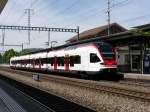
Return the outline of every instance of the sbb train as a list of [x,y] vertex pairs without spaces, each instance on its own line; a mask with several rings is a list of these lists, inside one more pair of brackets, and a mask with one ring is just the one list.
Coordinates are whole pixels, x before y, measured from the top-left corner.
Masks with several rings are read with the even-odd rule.
[[81,44],[58,49],[54,49],[47,52],[40,52],[32,54],[30,54],[22,56],[14,57],[10,59],[10,66],[11,68],[20,69],[44,71],[57,72],[67,72],[77,74],[79,74],[83,76],[96,75],[103,75],[104,73],[108,74],[112,74],[117,76],[117,67],[115,57],[115,53],[113,48],[110,44],[103,42],[93,42],[91,43]]

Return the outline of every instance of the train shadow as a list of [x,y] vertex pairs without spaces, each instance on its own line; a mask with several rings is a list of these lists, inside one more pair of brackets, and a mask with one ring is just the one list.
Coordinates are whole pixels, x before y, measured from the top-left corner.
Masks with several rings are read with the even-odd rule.
[[116,73],[112,74],[113,73],[110,74],[106,73],[108,74],[104,73],[106,74],[93,75],[90,75],[86,76],[86,77],[79,74],[70,73],[62,72],[58,72],[52,71],[54,72],[50,71],[42,71],[38,70],[40,71],[35,70],[31,70],[30,68],[30,70],[20,69],[19,70],[25,71],[29,71],[34,73],[38,73],[41,74],[39,73],[50,75],[61,76],[66,77],[79,79],[90,80],[99,81],[103,80],[110,81],[115,81],[124,80],[124,75],[120,73]]
[[103,80],[110,81],[115,81],[116,82],[117,81],[124,80],[124,74],[119,73],[111,74],[104,74],[94,75],[90,75],[86,76],[86,77],[79,74],[67,73],[61,73],[51,72],[47,72],[48,75],[52,75],[51,74],[53,75],[66,77],[80,79],[88,80],[99,81]]

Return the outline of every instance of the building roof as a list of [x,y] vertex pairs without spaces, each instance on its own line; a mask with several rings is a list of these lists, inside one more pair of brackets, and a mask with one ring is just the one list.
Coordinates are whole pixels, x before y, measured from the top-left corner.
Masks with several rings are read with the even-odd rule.
[[[97,27],[92,29],[87,30],[79,34],[80,40],[88,39],[91,38],[100,36],[104,36],[107,35],[108,25],[104,25],[104,26]],[[110,30],[111,34],[122,32],[127,31],[127,29],[126,29],[120,25],[116,23],[112,23],[111,25],[110,23]],[[66,41],[67,42],[72,42],[76,41],[78,37],[77,36],[77,35],[73,37]],[[120,30],[114,31],[113,27],[116,27]]]
[[134,28],[139,29],[144,31],[147,30],[149,31],[150,27],[150,23],[146,24],[133,27]]
[[8,0],[0,0],[0,15],[3,10]]

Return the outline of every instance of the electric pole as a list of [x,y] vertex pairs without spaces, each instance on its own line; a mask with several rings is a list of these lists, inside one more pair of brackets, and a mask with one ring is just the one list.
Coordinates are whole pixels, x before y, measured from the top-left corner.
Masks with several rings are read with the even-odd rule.
[[[25,9],[25,13],[29,14],[28,15],[28,27],[31,27],[31,11],[33,14],[33,9]],[[28,43],[30,46],[30,40],[31,42],[30,35],[30,28],[28,31]]]
[[49,41],[45,42],[45,45],[49,47],[50,43],[50,31],[48,31],[48,40]]
[[108,24],[108,37],[110,34],[110,0],[108,0],[108,4],[107,2],[108,6],[107,11],[108,20],[107,18]]
[[48,31],[48,47],[50,44],[50,31]]
[[2,50],[4,53],[4,49],[5,39],[5,31],[6,30],[2,29]]

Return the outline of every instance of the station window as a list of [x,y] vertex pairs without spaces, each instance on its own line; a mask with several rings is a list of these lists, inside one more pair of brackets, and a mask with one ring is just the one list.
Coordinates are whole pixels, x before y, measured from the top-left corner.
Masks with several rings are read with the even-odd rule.
[[129,55],[125,55],[125,64],[128,65],[130,64],[130,60]]
[[100,62],[100,60],[98,56],[96,55],[98,54],[90,53],[90,62],[93,63]]

